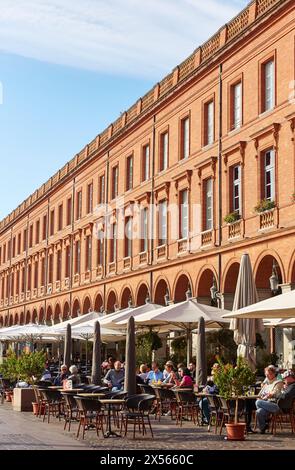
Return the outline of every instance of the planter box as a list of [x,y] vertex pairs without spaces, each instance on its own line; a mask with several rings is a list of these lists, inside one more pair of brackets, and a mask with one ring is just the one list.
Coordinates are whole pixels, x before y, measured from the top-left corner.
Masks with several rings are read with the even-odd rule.
[[32,404],[35,400],[35,394],[33,388],[15,388],[14,390],[13,405],[13,410],[16,411],[28,411],[32,412]]

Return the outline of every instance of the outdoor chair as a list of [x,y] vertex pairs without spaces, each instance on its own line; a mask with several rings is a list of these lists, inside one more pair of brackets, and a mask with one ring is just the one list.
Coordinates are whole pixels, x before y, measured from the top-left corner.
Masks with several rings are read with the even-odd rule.
[[160,420],[162,415],[164,415],[168,413],[171,415],[171,420],[176,414],[177,402],[175,394],[172,390],[163,388],[156,388],[155,391],[156,396],[157,400],[157,404],[156,417],[158,416],[160,422]]
[[138,384],[138,386],[140,389],[142,393],[153,395],[156,395],[155,390],[154,388],[147,384]]
[[217,396],[208,394],[206,397],[207,398],[210,411],[210,417],[208,425],[208,432],[210,432],[211,425],[214,417],[215,423],[215,434],[217,434],[218,426],[221,422],[222,414],[221,404],[220,400]]
[[61,393],[65,403],[64,408],[64,421],[65,419],[64,430],[65,430],[68,423],[68,431],[70,431],[72,421],[78,421],[79,416],[79,412],[78,407],[76,401],[73,396],[73,395],[62,392]]
[[122,432],[123,426],[125,431],[124,434],[126,437],[128,430],[128,424],[133,424],[133,439],[135,439],[136,427],[138,427],[139,432],[141,432],[143,436],[147,433],[145,423],[147,422],[153,439],[153,433],[150,420],[150,414],[153,407],[155,398],[153,395],[143,394],[138,395],[134,395],[126,399],[126,410],[121,413],[121,434]]
[[275,413],[271,414],[271,433],[276,436],[277,424],[281,425],[280,426],[280,429],[283,430],[283,426],[290,425],[292,434],[294,434],[295,430],[295,400],[294,398],[292,405],[288,410],[284,411],[282,410],[277,413]]
[[105,417],[103,412],[101,402],[85,397],[74,396],[75,401],[76,401],[79,413],[79,424],[76,437],[78,438],[80,433],[81,425],[82,427],[82,439],[84,439],[85,431],[94,428],[96,431],[98,437],[99,435],[99,430],[101,430],[103,435],[103,428]]
[[3,405],[4,401],[6,392],[8,392],[13,390],[13,384],[7,379],[1,378],[0,381],[0,388],[1,402]]
[[63,398],[60,392],[56,390],[45,389],[41,389],[42,400],[44,404],[45,408],[44,410],[43,423],[45,420],[46,414],[47,412],[48,422],[49,424],[50,420],[50,414],[52,414],[52,416],[58,417],[60,422],[62,412],[63,410]]
[[190,419],[196,424],[200,425],[199,416],[200,409],[195,396],[193,392],[189,391],[175,390],[174,392],[176,396],[177,405],[176,416],[176,424],[180,423],[181,428],[183,419]]
[[[222,433],[223,427],[224,427],[226,423],[230,423],[234,421],[235,411],[235,400],[227,399],[226,399],[222,397],[218,397],[220,402],[221,421],[220,426],[220,436]],[[243,417],[245,413],[244,410],[244,400],[240,399],[238,401],[238,421]]]

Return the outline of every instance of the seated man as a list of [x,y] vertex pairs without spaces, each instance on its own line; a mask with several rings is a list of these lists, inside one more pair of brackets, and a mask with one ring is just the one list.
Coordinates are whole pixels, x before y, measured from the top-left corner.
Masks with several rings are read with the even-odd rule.
[[292,406],[293,400],[295,400],[295,372],[291,369],[289,370],[288,370],[282,374],[282,378],[284,382],[284,385],[282,390],[279,396],[277,403],[281,411],[285,412],[289,411]]
[[155,383],[159,381],[163,382],[163,373],[159,370],[159,366],[157,362],[155,361],[153,362],[152,363],[152,370],[149,372],[146,380],[148,384],[155,382],[153,383]]
[[51,373],[48,367],[48,363],[46,363],[44,369],[43,374],[42,372],[42,376],[40,380],[43,381],[50,381],[51,383],[52,378]]
[[280,409],[277,403],[283,387],[283,382],[277,379],[276,374],[276,367],[272,365],[265,368],[265,373],[267,381],[265,381],[263,386],[259,394],[260,398],[256,401],[257,417],[258,424],[260,431],[263,435],[268,427],[268,418],[270,413],[276,413],[280,411]]
[[170,361],[165,364],[165,370],[163,373],[163,383],[171,384],[175,384],[176,383],[175,381],[176,375],[173,370],[173,363],[169,363],[172,361]]
[[67,379],[69,376],[68,370],[66,365],[64,363],[61,367],[60,372],[54,380],[53,384],[55,385],[53,386],[62,386],[63,384],[63,380]]
[[122,365],[120,361],[116,361],[114,364],[114,368],[109,370],[106,375],[104,379],[104,381],[112,390],[113,391],[117,391],[122,390],[125,373],[123,368],[122,370]]
[[[210,409],[209,405],[208,400],[206,397],[202,397],[198,402],[200,408],[202,412],[203,422],[205,424],[209,424],[210,418]],[[217,395],[218,393],[218,388],[215,383],[214,385],[213,376],[210,377],[209,376],[206,385],[202,391],[203,394]]]

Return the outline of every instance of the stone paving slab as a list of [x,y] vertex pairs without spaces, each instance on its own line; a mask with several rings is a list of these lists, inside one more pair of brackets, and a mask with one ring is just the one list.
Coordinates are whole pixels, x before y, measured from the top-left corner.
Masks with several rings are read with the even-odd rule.
[[154,433],[154,439],[150,437],[149,430],[147,436],[143,437],[137,432],[135,441],[132,433],[133,427],[131,426],[127,438],[112,438],[104,439],[101,434],[98,438],[94,430],[86,431],[85,440],[76,439],[77,423],[72,424],[71,432],[63,431],[64,422],[52,417],[50,425],[30,413],[22,413],[13,411],[10,404],[0,405],[0,450],[9,449],[55,450],[59,449],[78,450],[85,450],[89,449],[106,451],[111,450],[175,450],[295,450],[295,436],[288,430],[278,430],[276,437],[269,434],[262,435],[256,434],[249,434],[246,440],[235,442],[225,440],[225,431],[222,436],[215,435],[213,427],[209,433],[206,426],[197,428],[193,423],[185,421],[182,428],[168,417],[163,417],[160,422],[152,417],[151,421]]

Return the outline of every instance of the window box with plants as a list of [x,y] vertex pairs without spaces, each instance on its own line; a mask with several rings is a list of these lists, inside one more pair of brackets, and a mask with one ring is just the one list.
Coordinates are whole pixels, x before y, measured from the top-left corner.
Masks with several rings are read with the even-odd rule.
[[276,207],[276,202],[272,200],[265,199],[261,199],[254,208],[255,212],[260,213],[261,213],[272,210]]
[[230,225],[240,220],[241,218],[241,216],[239,212],[232,212],[228,214],[224,217],[224,222]]
[[246,423],[239,423],[238,418],[239,397],[242,397],[246,388],[254,384],[255,384],[255,374],[251,369],[243,357],[238,357],[236,367],[232,364],[224,364],[218,357],[218,366],[213,369],[214,382],[218,387],[220,396],[226,400],[229,401],[233,400],[235,402],[234,421],[226,424],[227,434],[228,440],[245,440],[245,433]]

